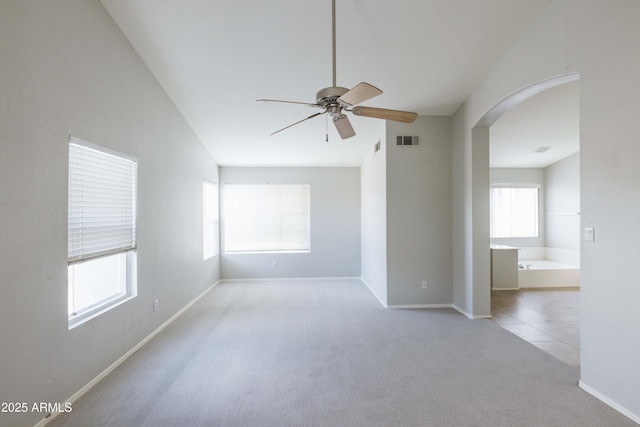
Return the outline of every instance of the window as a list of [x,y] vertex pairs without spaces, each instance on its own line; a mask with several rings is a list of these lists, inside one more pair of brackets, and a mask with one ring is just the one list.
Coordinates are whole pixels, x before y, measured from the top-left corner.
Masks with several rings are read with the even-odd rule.
[[81,323],[134,296],[136,292],[136,197],[137,163],[134,159],[72,137],[69,146],[68,241],[68,312],[70,328]]
[[203,181],[203,259],[205,260],[219,255],[219,250],[218,243],[219,239],[218,235],[219,231],[218,187],[218,185],[207,181]]
[[491,191],[491,238],[498,238],[534,237],[538,237],[538,188],[513,188],[493,187]]
[[275,185],[265,184],[263,185],[225,185],[225,251],[230,253],[253,252],[310,252],[310,186],[306,184],[293,184]]

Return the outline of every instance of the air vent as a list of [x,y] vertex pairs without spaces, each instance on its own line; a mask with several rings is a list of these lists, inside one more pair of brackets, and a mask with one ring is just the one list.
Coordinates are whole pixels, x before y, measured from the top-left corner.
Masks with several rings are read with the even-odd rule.
[[409,136],[397,136],[396,139],[396,145],[399,146],[418,146],[419,144],[419,136],[415,135],[411,135]]
[[379,140],[374,146],[374,152],[376,152],[380,150],[381,146],[381,144]]

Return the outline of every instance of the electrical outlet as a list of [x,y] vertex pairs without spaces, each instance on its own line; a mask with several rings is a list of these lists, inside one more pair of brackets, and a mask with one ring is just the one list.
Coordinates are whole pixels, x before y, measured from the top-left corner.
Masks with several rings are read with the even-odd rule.
[[422,287],[423,289],[427,289],[428,285],[427,286],[427,281],[422,281]]
[[278,262],[276,261],[272,261],[272,268],[277,268],[278,266]]
[[156,298],[153,302],[153,310],[154,312],[158,310],[159,304],[159,300],[157,299]]

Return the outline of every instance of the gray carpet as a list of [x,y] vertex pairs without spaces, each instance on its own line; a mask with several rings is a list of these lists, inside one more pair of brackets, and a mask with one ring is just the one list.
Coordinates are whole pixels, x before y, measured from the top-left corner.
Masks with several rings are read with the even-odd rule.
[[359,280],[301,280],[297,281],[253,281],[221,283],[172,324],[75,403],[72,412],[55,417],[47,426],[310,426],[633,426],[637,425],[577,387],[579,372],[487,320],[472,321],[450,309],[412,310],[384,309]]

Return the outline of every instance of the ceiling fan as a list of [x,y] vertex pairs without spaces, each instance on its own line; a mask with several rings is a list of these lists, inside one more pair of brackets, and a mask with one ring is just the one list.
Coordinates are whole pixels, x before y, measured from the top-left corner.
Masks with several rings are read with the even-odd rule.
[[335,0],[332,0],[332,44],[333,66],[333,85],[318,91],[316,95],[316,103],[310,103],[269,99],[259,99],[258,102],[274,102],[300,104],[319,108],[323,110],[272,133],[273,135],[312,118],[322,114],[329,114],[341,138],[346,139],[354,136],[355,132],[348,118],[343,112],[349,112],[357,116],[369,117],[406,123],[413,123],[418,113],[362,106],[358,104],[381,94],[381,90],[374,86],[363,81],[350,89],[336,86],[336,23]]

